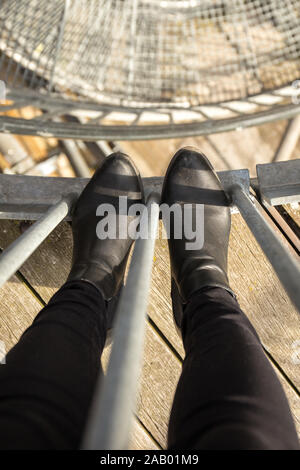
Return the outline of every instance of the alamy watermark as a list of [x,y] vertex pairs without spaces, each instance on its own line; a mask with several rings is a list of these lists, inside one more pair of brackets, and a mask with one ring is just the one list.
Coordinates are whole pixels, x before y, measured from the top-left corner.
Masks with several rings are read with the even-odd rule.
[[[151,237],[149,221],[152,215],[153,204],[149,208],[145,205],[140,203],[128,204],[128,200],[127,196],[120,196],[117,210],[114,205],[107,203],[99,205],[96,211],[96,216],[101,217],[96,227],[96,233],[98,238],[102,240],[107,239],[125,239],[130,238],[134,240],[141,239],[147,239]],[[164,202],[159,207],[162,220],[166,231],[162,233],[162,238],[185,239],[185,250],[198,250],[203,247],[204,239],[204,205],[202,204],[175,203],[170,206]]]

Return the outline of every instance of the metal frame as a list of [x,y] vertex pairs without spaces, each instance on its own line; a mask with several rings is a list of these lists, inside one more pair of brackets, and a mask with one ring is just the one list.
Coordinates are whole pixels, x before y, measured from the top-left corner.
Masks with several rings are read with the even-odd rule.
[[[259,95],[248,100],[224,103],[218,106],[214,105],[201,106],[188,109],[167,105],[163,108],[150,108],[146,109],[101,105],[94,102],[72,101],[56,95],[48,96],[36,92],[8,90],[7,99],[15,102],[9,105],[0,105],[0,113],[15,109],[21,109],[29,104],[35,108],[43,111],[44,115],[33,119],[12,118],[6,115],[0,115],[0,132],[27,135],[47,137],[56,137],[60,139],[77,139],[89,141],[102,140],[146,140],[174,138],[192,136],[198,136],[241,129],[279,120],[292,118],[300,113],[300,104],[297,99],[293,101],[296,90],[292,86],[263,95]],[[85,118],[80,122],[68,122],[70,116],[77,116]],[[146,122],[143,122],[142,116],[146,117]],[[24,92],[27,97],[24,101]]]
[[[85,100],[77,96],[73,100],[63,93],[57,94],[55,89],[66,89],[66,83],[55,82],[55,65],[61,49],[69,0],[65,0],[61,13],[61,20],[54,52],[55,60],[51,75],[43,74],[41,65],[48,66],[39,59],[35,69],[32,64],[33,50],[26,56],[25,45],[16,64],[14,54],[5,43],[0,44],[1,51],[0,62],[8,58],[9,66],[6,75],[16,66],[11,86],[7,91],[7,103],[0,105],[0,132],[4,133],[89,141],[106,140],[150,140],[205,135],[251,127],[282,119],[290,119],[300,114],[299,96],[299,90],[292,86],[270,90],[235,101],[225,101],[194,106],[190,104],[178,106],[171,102],[147,104],[147,100],[137,106],[124,96],[117,106],[110,102],[103,104],[104,97],[94,92],[85,92]],[[127,447],[129,431],[135,405],[137,385],[142,355],[146,313],[155,241],[159,215],[159,204],[162,178],[147,178],[143,181],[148,200],[146,208],[150,209],[149,239],[138,239],[135,244],[126,284],[119,301],[114,329],[114,341],[107,373],[102,386],[97,385],[83,444],[83,449],[123,449]],[[0,287],[10,278],[62,220],[71,220],[73,205],[89,180],[85,178],[49,178],[9,175],[0,175],[0,219],[37,220],[34,224],[4,251],[0,257]],[[248,170],[235,170],[218,173],[224,188],[232,203],[231,210],[240,212],[274,269],[291,300],[300,312],[300,263],[285,246],[258,209],[249,190],[252,182],[264,202],[271,205],[300,201],[300,160],[257,166],[257,179],[251,181]],[[136,7],[138,2],[134,1],[131,25],[131,43],[128,84],[130,96],[135,70]],[[89,175],[89,170],[81,159],[74,142],[63,141],[77,174],[84,176]],[[29,88],[15,89],[16,78],[22,66],[25,70],[21,84],[30,76]],[[22,108],[29,105],[39,111],[35,119],[22,119]],[[12,117],[5,114],[9,110],[20,110],[20,118]],[[183,9],[181,15],[193,15],[194,9]],[[229,37],[232,47],[240,48],[234,37]],[[250,47],[250,53],[247,66],[255,58]],[[171,6],[164,1],[172,14]],[[76,123],[71,117],[80,118]]]
[[[70,195],[76,200],[88,182],[89,178],[46,177],[38,176],[0,174],[0,192],[2,196],[0,200],[0,219],[36,220],[63,197]],[[257,165],[258,178],[250,178],[248,169],[217,172],[225,190],[229,193],[231,186],[237,183],[241,184],[245,187],[254,186],[264,200],[271,205],[285,204],[300,201],[300,159],[283,162],[279,162]],[[160,194],[163,181],[163,177],[148,177],[142,179],[146,194],[153,192]],[[66,220],[72,220],[70,211],[66,216]],[[290,182],[294,182],[291,186]]]
[[300,313],[300,292],[299,288],[300,282],[300,262],[293,256],[280,239],[266,220],[258,210],[251,200],[250,196],[241,184],[236,184],[230,188],[230,194],[233,202],[236,206],[259,244],[262,250],[270,262],[276,274],[291,300]]
[[[107,374],[102,385],[97,385],[82,447],[86,449],[127,449],[129,431],[134,411],[142,354],[146,312],[149,292],[153,256],[159,216],[159,206],[162,178],[145,178],[143,182],[148,199],[147,206],[150,218],[148,239],[140,239],[136,241],[125,288],[122,293],[118,305],[113,337],[114,341]],[[300,159],[292,161],[258,165],[258,178],[250,179],[248,170],[233,170],[218,173],[224,189],[231,200],[232,211],[238,209],[267,257],[291,300],[300,313],[300,260],[286,247],[258,209],[254,199],[249,190],[251,182],[263,199],[273,204],[300,201]],[[72,206],[89,180],[84,178],[50,178],[10,175],[0,175],[0,191],[2,198],[0,205],[0,218],[39,219],[35,223],[4,251],[0,257],[0,286],[26,261],[31,254],[59,223],[62,219],[71,219]],[[271,197],[269,191],[270,180],[272,184]],[[295,181],[291,189],[288,181]]]
[[[143,140],[205,135],[253,126],[281,119],[289,119],[300,113],[300,93],[297,72],[299,27],[295,8],[299,0],[280,5],[277,0],[270,3],[268,12],[260,2],[228,2],[217,4],[210,2],[195,6],[190,2],[185,3],[137,1],[117,2],[86,1],[85,15],[80,14],[80,1],[56,0],[51,4],[45,0],[12,1],[1,4],[0,70],[2,79],[6,81],[8,102],[0,107],[0,113],[29,106],[43,112],[42,116],[32,119],[13,118],[5,115],[0,116],[0,132],[28,135],[53,136],[61,139],[104,140]],[[282,39],[279,50],[276,41],[271,48],[253,50],[251,25],[264,25],[265,21]],[[204,38],[209,32],[210,23],[215,24],[217,36],[221,33],[222,42],[212,43],[211,61],[203,66],[197,47],[205,46]],[[120,51],[122,59],[113,67],[108,58],[113,60],[114,54],[109,46],[127,34],[129,42],[114,50]],[[187,43],[186,58],[176,42],[175,30],[179,35],[177,39],[194,38],[193,43]],[[263,70],[266,63],[277,67],[277,79],[264,81],[263,76],[276,73]],[[197,33],[195,23],[199,20],[208,29],[203,37]],[[84,120],[77,123],[67,121],[70,115],[85,116]],[[172,31],[167,28],[163,35],[155,29],[158,21],[164,30],[169,20]],[[141,94],[136,91],[146,76],[148,85]],[[154,81],[151,73],[160,67],[162,73]],[[121,29],[108,27],[110,20],[117,21]],[[263,29],[262,39],[269,43],[268,31]],[[233,55],[226,56],[225,42]],[[149,19],[150,30],[142,30]],[[157,85],[160,94],[151,94]],[[148,37],[155,38],[155,43],[147,42]],[[183,85],[185,90],[182,95],[177,94]],[[164,51],[157,49],[160,40]],[[229,81],[232,73],[236,83]],[[246,12],[252,13],[250,22]],[[293,69],[288,74],[288,63]],[[223,91],[219,94],[218,83]],[[226,58],[225,63],[217,58]],[[185,26],[176,25],[183,21]],[[209,93],[203,91],[208,87]]]
[[0,258],[0,287],[20,268],[27,259],[38,247],[42,242],[66,216],[71,208],[72,198],[64,198],[55,204],[33,225],[27,230],[4,251]]
[[151,192],[147,203],[148,217],[148,238],[136,240],[125,288],[122,291],[120,299],[118,304],[114,326],[114,341],[107,371],[103,385],[98,380],[90,412],[90,416],[83,442],[83,449],[110,449],[115,450],[127,448],[135,404],[137,389],[137,384],[141,366],[148,300],[155,243],[158,225],[159,211],[159,195]]

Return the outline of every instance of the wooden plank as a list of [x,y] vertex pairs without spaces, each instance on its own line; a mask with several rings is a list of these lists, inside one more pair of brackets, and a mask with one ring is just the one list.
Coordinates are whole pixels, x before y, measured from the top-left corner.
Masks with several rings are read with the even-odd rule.
[[[16,344],[22,334],[30,325],[35,317],[41,309],[41,303],[34,297],[26,286],[15,276],[0,289],[0,301],[1,305],[0,316],[0,341],[4,341],[6,353]],[[135,421],[130,440],[130,450],[136,450],[143,449],[150,450],[154,450],[159,448],[155,442],[138,421]]]
[[292,205],[291,204],[283,205],[282,207],[298,227],[298,235],[300,232],[300,203],[296,204],[296,203]]
[[[239,295],[239,301],[260,335],[264,345],[273,356],[293,382],[297,383],[297,366],[292,362],[293,344],[297,339],[298,319],[272,270],[264,260],[255,241],[239,215],[233,215],[229,262],[232,286]],[[139,417],[156,440],[164,447],[166,441],[166,432],[169,412],[173,394],[180,372],[180,363],[148,324],[146,339],[146,351],[141,393],[139,397]],[[71,262],[72,240],[71,230],[68,224],[61,224],[27,262],[22,269],[24,276],[31,281],[41,296],[47,301],[66,279]],[[183,356],[182,344],[173,325],[169,291],[170,279],[167,240],[157,241],[154,263],[154,271],[149,310],[149,315],[179,354]],[[0,243],[7,243],[19,235],[18,223],[14,221],[1,221],[1,225],[6,232],[0,231]],[[281,375],[280,377],[288,397],[295,419],[299,418],[299,397]],[[172,374],[168,375],[171,369]]]
[[[273,356],[293,382],[300,388],[300,379],[297,366],[290,360],[292,347],[299,337],[299,316],[280,284],[272,268],[243,220],[239,214],[233,214],[232,219],[232,225],[229,249],[229,274],[231,286],[237,294],[241,306],[250,319],[257,330],[268,352]],[[151,304],[150,308],[151,316],[160,329],[181,355],[183,351],[178,341],[178,336],[175,330],[171,325],[170,288],[169,260],[167,255],[168,251],[166,240],[159,240],[156,246],[154,268],[156,275],[153,280],[152,292],[156,302]],[[163,308],[163,315],[160,313]],[[161,280],[164,279],[163,286]]]
[[[193,146],[206,154],[217,171],[232,168],[248,168],[252,177],[256,174],[256,163],[267,163],[271,162],[287,123],[284,119],[276,122],[269,123],[256,127],[246,128],[236,131],[224,132],[207,136],[188,137],[182,138],[150,141],[120,141],[121,148],[131,156],[143,176],[153,176],[164,175],[170,160],[177,150],[186,146]],[[297,159],[297,151],[299,155],[299,143],[292,157]]]
[[25,329],[29,327],[41,308],[41,303],[34,297],[26,286],[14,275],[0,290],[0,303],[1,307],[0,312],[0,340],[4,342],[6,352],[8,352],[17,342]]
[[[166,444],[167,428],[172,399],[181,370],[180,363],[148,323],[147,327],[143,371],[141,381],[141,388],[139,396],[138,416],[145,427],[159,444],[163,448]],[[63,223],[51,234],[22,267],[21,272],[39,294],[46,303],[51,297],[65,281],[70,268],[72,248],[72,234],[69,224]],[[0,245],[5,246],[20,234],[19,223],[15,221],[2,221],[0,223]],[[148,436],[144,436],[143,442],[148,442]],[[143,431],[139,430],[139,434]]]
[[142,422],[147,423],[147,427],[163,448],[166,448],[168,423],[174,395],[181,371],[181,364],[166,346],[151,326],[147,325],[144,358],[144,362],[142,371],[140,391],[138,399],[138,413]]
[[134,426],[132,432],[130,436],[129,446],[129,450],[159,450],[160,448],[145,430],[137,419],[134,422]]
[[[238,296],[239,301],[242,308],[256,329],[266,350],[271,354],[294,384],[299,387],[298,365],[293,362],[293,346],[299,337],[299,320],[298,315],[285,293],[271,267],[265,258],[245,223],[239,214],[233,214],[232,219],[232,226],[229,249],[229,273],[231,285]],[[152,286],[150,299],[149,314],[154,321],[179,354],[183,358],[184,356],[183,346],[173,325],[170,293],[170,268],[167,240],[158,240],[156,246]],[[300,434],[300,401],[299,397],[276,367],[277,373],[287,395],[296,424]]]
[[[138,417],[162,448],[166,448],[167,444],[167,434],[169,418],[175,392],[181,371],[181,364],[174,356],[150,324],[146,324],[146,329],[144,349],[144,357],[141,372],[140,383],[137,400],[137,413]],[[110,348],[106,347],[102,356],[102,363],[105,372],[109,360]]]
[[[274,207],[269,205],[265,200],[260,208],[264,213],[262,206],[272,218],[273,221],[275,221],[274,227],[277,231],[278,234],[279,230],[284,236],[283,240],[285,241],[287,246],[290,250],[293,255],[296,253],[300,253],[300,228],[295,221],[290,215],[285,208],[290,206],[278,206]],[[266,217],[266,212],[264,214]]]
[[277,368],[278,367],[274,367],[275,373],[276,371],[277,376],[280,381],[286,395],[291,411],[292,415],[299,438],[300,440],[300,400],[299,396],[295,391],[283,377],[279,372]]
[[264,346],[274,358],[297,387],[300,387],[298,368],[291,359],[292,346],[299,336],[299,316],[280,284],[273,270],[242,218],[238,214],[232,216],[232,225],[229,254],[229,273],[231,285],[237,294],[241,306],[258,332]]
[[[170,296],[171,284],[170,263],[169,256],[168,243],[166,239],[159,238],[156,242],[155,255],[153,263],[152,281],[151,286],[148,314],[177,352],[181,357],[183,359],[185,355],[183,345],[174,325],[171,300]],[[162,225],[160,222],[160,229]]]

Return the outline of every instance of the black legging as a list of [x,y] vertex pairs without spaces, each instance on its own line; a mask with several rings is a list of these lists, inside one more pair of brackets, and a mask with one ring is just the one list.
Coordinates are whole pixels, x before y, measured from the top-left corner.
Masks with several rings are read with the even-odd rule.
[[[277,377],[265,356],[256,333],[232,296],[219,287],[196,294],[185,308],[184,343],[186,354],[182,373],[175,396],[169,427],[169,447],[185,449],[299,449],[297,436],[287,401]],[[84,281],[75,281],[63,286],[39,314],[31,326],[6,356],[6,365],[0,366],[0,449],[74,449],[79,448],[93,389],[100,369],[100,356],[105,342],[107,323],[107,305],[95,287]]]

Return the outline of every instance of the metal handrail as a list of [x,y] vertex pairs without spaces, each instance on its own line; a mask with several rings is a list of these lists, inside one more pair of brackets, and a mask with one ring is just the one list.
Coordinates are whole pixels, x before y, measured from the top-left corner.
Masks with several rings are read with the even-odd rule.
[[153,258],[159,215],[159,195],[153,193],[149,196],[146,209],[149,216],[148,225],[148,238],[136,240],[125,288],[123,290],[118,304],[114,326],[113,345],[106,375],[102,383],[98,380],[90,413],[90,417],[84,438],[83,449],[97,450],[104,449],[115,450],[127,448],[130,429],[134,411],[137,392],[138,377],[140,372],[143,349],[143,342]]
[[252,115],[240,115],[225,119],[218,119],[184,123],[148,125],[130,125],[130,132],[127,125],[99,125],[68,123],[69,122],[59,123],[52,121],[46,122],[43,120],[33,120],[4,116],[0,116],[0,132],[12,133],[19,135],[26,135],[48,137],[55,137],[59,139],[76,139],[88,141],[107,140],[111,140],[115,141],[122,140],[148,140],[198,136],[224,132],[251,127],[279,120],[292,118],[300,113],[300,104],[274,106],[274,108],[261,111]]
[[24,233],[4,250],[0,258],[0,287],[20,268],[29,257],[56,227],[66,216],[71,208],[72,200],[70,197],[65,197],[54,205],[36,222]]

